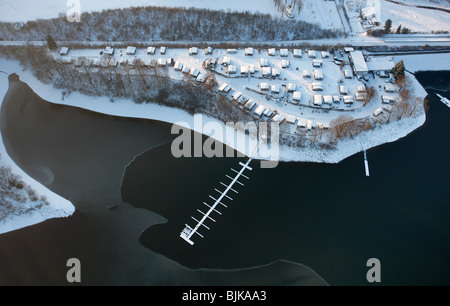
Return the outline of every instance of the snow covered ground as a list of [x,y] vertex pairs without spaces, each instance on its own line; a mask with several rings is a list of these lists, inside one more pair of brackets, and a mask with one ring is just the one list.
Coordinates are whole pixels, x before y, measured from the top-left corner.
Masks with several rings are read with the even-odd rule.
[[[384,0],[345,0],[346,10],[351,20],[354,33],[362,33],[365,31],[361,25],[359,16],[361,8],[373,6],[376,13],[376,18],[381,24],[383,28],[387,19],[392,19],[392,30],[395,31],[399,25],[408,28],[412,31],[417,32],[450,31],[450,13],[422,8],[412,7],[394,3]],[[423,0],[417,0],[411,1],[399,0],[395,2],[401,2],[411,4],[449,8],[449,4],[448,0],[439,0],[435,1]]]
[[[171,7],[202,8],[214,10],[235,11],[248,11],[254,13],[270,14],[273,16],[287,18],[276,8],[273,0],[164,0],[130,0],[124,1],[120,0],[94,1],[80,0],[80,6],[81,12],[85,12],[100,11],[104,9],[110,9],[141,6],[160,6]],[[29,20],[55,18],[61,14],[65,15],[72,6],[67,6],[65,0],[45,0],[41,1],[27,0],[2,0],[0,3],[0,21],[20,21],[25,22]],[[294,19],[319,24],[326,29],[342,29],[341,21],[334,1],[304,0],[303,10],[298,15],[296,9]]]
[[[11,169],[16,174],[40,196],[45,196],[50,204],[49,206],[45,206],[41,209],[25,215],[17,216],[14,215],[0,222],[0,234],[28,226],[39,223],[47,219],[59,217],[66,217],[70,215],[74,212],[74,207],[70,202],[49,190],[44,186],[32,178],[19,168],[12,160],[7,153],[3,142],[3,138],[0,136],[0,164]],[[0,57],[0,70],[3,71],[0,75],[0,108],[3,101],[3,99],[8,89],[8,75],[15,72],[21,74],[22,68],[17,62],[7,61]]]

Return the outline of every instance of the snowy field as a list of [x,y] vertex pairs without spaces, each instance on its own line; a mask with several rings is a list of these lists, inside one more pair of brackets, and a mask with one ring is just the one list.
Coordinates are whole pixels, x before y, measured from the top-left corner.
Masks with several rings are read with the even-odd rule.
[[[19,216],[12,216],[0,223],[0,234],[28,226],[39,223],[47,219],[61,217],[66,217],[70,215],[74,212],[74,207],[70,202],[54,193],[22,171],[12,160],[7,153],[3,142],[3,138],[0,136],[0,164],[7,167],[11,168],[13,172],[21,177],[21,179],[41,196],[45,196],[50,204],[49,206],[44,206],[42,209],[34,211],[30,214]],[[0,73],[0,108],[4,97],[8,89],[8,74],[16,72],[23,75],[21,66],[16,62],[7,61],[0,57],[0,70],[7,73]]]
[[[275,17],[282,17],[286,19],[276,7],[273,0],[164,0],[129,0],[125,1],[121,0],[95,1],[80,0],[80,7],[82,12],[100,11],[104,9],[110,9],[143,6],[156,6],[196,8],[202,8],[214,10],[235,11],[248,11],[254,13],[270,14]],[[55,18],[61,14],[65,15],[71,7],[66,6],[67,0],[45,0],[41,1],[27,0],[2,0],[0,3],[0,21],[20,21],[25,22],[29,20]],[[299,15],[295,9],[295,19],[313,23],[317,23],[326,29],[342,29],[341,21],[334,1],[304,0],[303,8]]]
[[[408,28],[412,31],[417,32],[450,31],[450,13],[434,10],[401,5],[384,0],[345,0],[347,12],[351,20],[353,31],[356,33],[363,33],[364,29],[361,25],[359,16],[361,8],[372,6],[375,10],[377,19],[383,28],[387,19],[392,19],[392,30],[395,31],[400,24],[404,27]],[[396,2],[401,2],[410,4],[430,6],[449,8],[450,4],[448,0],[418,0],[410,1],[400,0]]]

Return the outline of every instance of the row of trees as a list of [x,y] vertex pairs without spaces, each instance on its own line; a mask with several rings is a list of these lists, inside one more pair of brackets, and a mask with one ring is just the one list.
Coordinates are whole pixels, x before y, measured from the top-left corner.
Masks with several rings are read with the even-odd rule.
[[198,41],[271,41],[292,39],[331,38],[337,37],[344,34],[339,32],[321,29],[319,25],[298,21],[286,20],[275,18],[268,14],[254,14],[247,12],[229,12],[200,9],[167,8],[163,7],[140,7],[136,8],[113,9],[89,13],[85,12],[81,16],[81,22],[68,22],[65,17],[43,20],[28,21],[27,23],[0,23],[0,39],[7,40],[22,40],[26,41],[45,40],[47,34],[51,34],[55,40],[61,41]]

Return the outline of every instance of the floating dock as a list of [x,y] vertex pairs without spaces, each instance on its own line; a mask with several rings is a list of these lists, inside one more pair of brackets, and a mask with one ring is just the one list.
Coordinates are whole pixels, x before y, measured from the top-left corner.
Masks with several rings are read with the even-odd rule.
[[205,226],[205,221],[209,221],[216,222],[211,216],[213,212],[221,215],[222,213],[218,210],[218,206],[220,205],[227,209],[227,205],[222,202],[227,199],[232,201],[233,199],[227,194],[231,191],[237,194],[238,192],[232,187],[236,184],[243,186],[245,185],[239,181],[240,176],[248,180],[250,178],[242,173],[247,170],[253,170],[249,165],[253,158],[249,158],[246,163],[238,162],[241,167],[240,171],[230,168],[235,173],[234,177],[227,175],[226,176],[230,181],[227,183],[220,182],[220,184],[226,188],[222,191],[218,189],[215,189],[219,196],[213,196],[209,195],[209,198],[215,202],[211,205],[205,202],[202,203],[209,209],[205,212],[199,209],[196,210],[202,215],[200,220],[192,216],[191,217],[197,224],[193,227],[192,227],[185,223],[185,227],[180,234],[180,237],[191,245],[195,244],[194,243],[191,238],[196,234],[202,238],[205,237],[198,232],[200,228],[210,229],[206,224]]
[[368,163],[366,150],[364,150],[364,156],[365,172],[366,176],[369,177],[370,175],[369,171],[369,167]]
[[442,103],[443,103],[449,107],[450,107],[450,100],[448,98],[441,96],[443,95],[437,94],[436,94],[440,99]]

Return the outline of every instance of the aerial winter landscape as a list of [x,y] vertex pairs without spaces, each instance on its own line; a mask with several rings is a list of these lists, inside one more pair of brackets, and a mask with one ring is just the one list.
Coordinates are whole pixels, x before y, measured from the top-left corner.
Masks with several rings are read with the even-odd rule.
[[237,296],[213,289],[207,294],[189,290],[189,286],[238,286],[449,285],[450,261],[450,239],[448,174],[450,91],[450,0],[196,0],[64,1],[0,0],[0,285],[114,285],[187,286],[172,297],[176,301],[269,301],[270,291],[249,291]]

